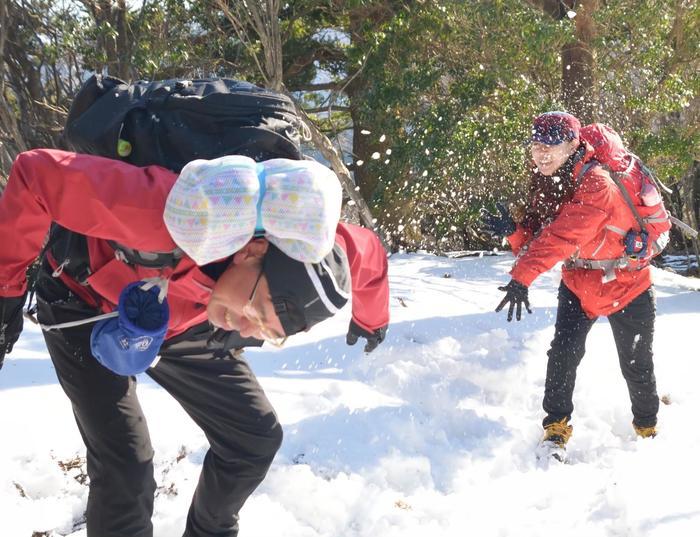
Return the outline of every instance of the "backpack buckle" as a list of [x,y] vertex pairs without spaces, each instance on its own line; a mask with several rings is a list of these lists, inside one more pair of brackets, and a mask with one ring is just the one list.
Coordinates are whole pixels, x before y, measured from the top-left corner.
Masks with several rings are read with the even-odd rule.
[[175,83],[175,91],[181,91],[191,86],[192,85],[192,81],[188,80],[180,80]]

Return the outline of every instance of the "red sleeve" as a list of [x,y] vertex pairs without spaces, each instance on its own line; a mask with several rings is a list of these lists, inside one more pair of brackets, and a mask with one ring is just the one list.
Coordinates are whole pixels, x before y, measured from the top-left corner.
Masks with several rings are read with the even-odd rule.
[[615,200],[616,188],[609,176],[600,168],[596,167],[588,173],[571,201],[564,204],[560,213],[542,232],[529,243],[528,248],[517,260],[511,271],[511,276],[520,283],[528,286],[541,274],[551,269],[557,263],[568,258],[599,234],[609,217],[608,213],[605,209],[612,206]]
[[352,284],[352,317],[357,324],[370,332],[387,325],[389,321],[389,295],[387,254],[375,233],[368,229],[350,224],[340,223],[336,232],[336,241],[345,251],[350,265]]
[[92,237],[114,240],[133,248],[148,251],[166,251],[174,249],[175,245],[166,228],[162,217],[166,198],[177,175],[170,171],[157,166],[141,168],[112,159],[47,149],[37,149],[20,154],[13,164],[5,191],[0,199],[0,262],[0,296],[19,296],[25,291],[25,269],[38,255],[52,221],[72,230]]
[[532,236],[530,231],[519,224],[516,224],[516,231],[507,237],[507,240],[511,247],[513,254],[517,256],[522,248],[527,242],[531,240]]

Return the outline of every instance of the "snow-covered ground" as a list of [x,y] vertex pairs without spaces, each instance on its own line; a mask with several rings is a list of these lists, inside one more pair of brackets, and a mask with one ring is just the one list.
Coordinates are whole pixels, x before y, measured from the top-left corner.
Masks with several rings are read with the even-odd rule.
[[[574,434],[569,445],[570,465],[537,463],[533,452],[541,433],[541,403],[548,345],[553,333],[558,271],[541,276],[530,291],[534,312],[519,323],[506,323],[505,315],[492,312],[502,295],[496,287],[506,282],[511,255],[455,259],[414,254],[393,256],[390,261],[392,322],[386,342],[370,355],[343,343],[348,311],[307,334],[297,336],[283,349],[252,350],[246,353],[285,426],[285,442],[267,478],[242,510],[241,537],[406,537],[419,536],[540,537],[552,535],[571,537],[672,537],[700,535],[700,425],[700,343],[700,282],[655,269],[658,309],[655,343],[655,360],[659,392],[666,401],[660,412],[660,434],[656,439],[640,440],[633,435],[629,402],[607,320],[601,319],[593,328],[579,373],[575,396]],[[83,536],[87,487],[84,481],[83,449],[68,403],[57,382],[40,333],[29,326],[0,373],[0,537]],[[154,516],[155,537],[176,537],[182,533],[187,509],[207,444],[203,435],[165,392],[143,375],[138,386],[156,452],[156,477],[159,487]]]
[[662,255],[660,260],[660,266],[671,269],[671,270],[680,274],[689,274],[692,270],[692,274],[697,274],[698,266],[697,258],[692,254],[688,255]]

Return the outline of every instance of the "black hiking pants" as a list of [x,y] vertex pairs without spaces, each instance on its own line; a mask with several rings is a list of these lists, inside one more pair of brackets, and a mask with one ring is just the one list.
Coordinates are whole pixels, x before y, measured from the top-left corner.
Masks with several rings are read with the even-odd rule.
[[[632,407],[633,423],[639,427],[647,427],[656,425],[659,404],[654,373],[652,348],[655,313],[655,299],[652,286],[621,310],[608,317],[615,341],[622,373],[627,384]],[[573,395],[577,368],[584,355],[586,338],[596,319],[590,319],[583,311],[577,296],[561,283],[558,295],[558,306],[554,337],[549,351],[543,407],[547,415],[542,422],[544,426],[565,418],[570,419],[573,411]]]
[[[241,358],[226,352],[226,359],[217,359],[214,352],[206,348],[208,328],[194,328],[164,343],[158,365],[148,370],[149,376],[176,399],[189,415],[205,433],[210,445],[203,462],[201,473],[187,517],[184,537],[235,537],[238,532],[238,512],[248,497],[264,478],[282,440],[282,431],[272,407],[248,364]],[[87,470],[90,482],[87,510],[87,537],[152,537],[153,531],[151,519],[156,488],[153,472],[153,451],[145,418],[136,394],[136,378],[119,376],[100,365],[91,353],[89,341],[92,324],[43,333],[61,386],[70,399],[78,427],[87,448]],[[52,324],[85,318],[97,313],[58,282],[43,274],[38,287],[39,318],[42,323]],[[170,416],[157,416],[161,420],[168,420]]]

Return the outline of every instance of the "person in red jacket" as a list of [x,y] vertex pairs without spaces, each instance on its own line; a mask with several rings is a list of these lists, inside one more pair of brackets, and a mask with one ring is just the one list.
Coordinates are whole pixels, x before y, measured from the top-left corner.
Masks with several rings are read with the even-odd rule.
[[[26,269],[40,253],[46,234],[54,223],[36,281],[38,316],[60,384],[72,402],[75,418],[87,448],[87,469],[90,480],[86,529],[89,537],[151,537],[154,494],[153,453],[146,422],[135,391],[135,373],[143,370],[178,401],[205,433],[210,444],[188,515],[184,535],[189,537],[234,536],[238,533],[238,510],[264,477],[282,441],[282,430],[271,405],[240,350],[267,341],[275,345],[335,314],[352,295],[352,318],[347,336],[348,345],[366,338],[365,352],[372,351],[384,338],[388,321],[387,259],[383,248],[373,231],[338,222],[340,199],[325,207],[336,194],[303,163],[279,170],[255,163],[200,161],[194,177],[153,166],[141,168],[115,160],[40,148],[20,154],[14,163],[0,203],[0,357],[10,351],[22,328],[22,307],[27,289]],[[135,304],[121,304],[122,290],[142,280],[167,282],[167,316],[159,362],[125,372],[113,346],[103,346],[88,320],[119,308],[120,316]],[[331,238],[323,249],[306,240],[310,236]],[[93,350],[111,348],[98,362]],[[142,350],[145,335],[132,351]],[[117,336],[116,347],[129,341]]]
[[605,169],[592,159],[593,148],[579,136],[581,125],[577,118],[565,112],[549,112],[536,117],[533,123],[530,149],[535,168],[530,184],[527,204],[517,224],[506,209],[500,205],[500,215],[485,213],[485,228],[496,235],[506,236],[516,256],[509,283],[500,289],[507,292],[496,312],[508,305],[508,322],[514,315],[520,320],[523,306],[529,313],[528,287],[541,274],[563,261],[554,338],[549,349],[543,406],[545,411],[543,442],[563,449],[571,434],[572,400],[577,368],[585,352],[585,339],[598,316],[607,316],[613,331],[622,372],[627,384],[632,405],[634,430],[642,437],[654,436],[656,432],[658,402],[652,355],[655,303],[649,267],[617,268],[606,266],[606,261],[621,258],[625,253],[624,232],[639,227],[621,192]]

